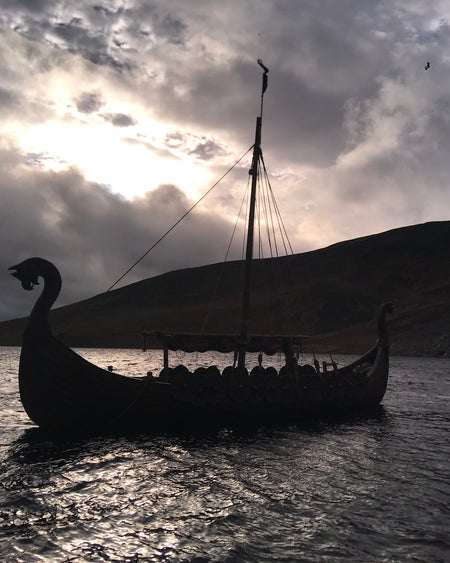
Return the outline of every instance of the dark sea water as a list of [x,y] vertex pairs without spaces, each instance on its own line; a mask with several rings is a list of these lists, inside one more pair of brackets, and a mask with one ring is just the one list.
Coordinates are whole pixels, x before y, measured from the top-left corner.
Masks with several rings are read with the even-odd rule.
[[[389,387],[382,408],[377,416],[239,431],[199,432],[182,435],[163,434],[102,437],[54,442],[37,432],[22,410],[17,391],[18,348],[0,348],[0,415],[2,431],[0,443],[0,561],[167,561],[247,561],[251,562],[328,561],[402,561],[450,562],[450,407],[450,359],[392,358]],[[137,376],[160,367],[160,354],[126,350],[82,350],[81,354],[103,367],[112,364],[118,372]]]

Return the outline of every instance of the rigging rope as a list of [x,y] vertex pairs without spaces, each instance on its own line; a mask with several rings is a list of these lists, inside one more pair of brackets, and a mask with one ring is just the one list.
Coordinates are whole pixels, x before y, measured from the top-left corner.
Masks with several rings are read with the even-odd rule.
[[274,195],[270,181],[269,176],[267,172],[262,152],[261,150],[261,162],[263,166],[265,179],[269,187],[269,189],[275,209],[281,236],[282,236],[286,254],[287,256],[288,252],[284,240],[286,240],[288,246],[291,254],[294,254],[294,252],[288,236],[287,231],[285,226]]
[[248,153],[252,150],[253,146],[251,146],[233,165],[233,166],[226,171],[211,187],[198,201],[175,222],[141,257],[134,262],[105,292],[106,293],[110,291],[130,272],[175,228],[215,187],[233,170]]
[[[276,233],[273,222],[273,217],[271,207],[271,203],[269,198],[267,189],[263,189],[263,195],[262,200],[264,208],[264,216],[266,228],[267,241],[269,246],[270,255],[273,259],[274,255],[274,247],[275,249],[275,256],[278,256],[278,250],[276,242]],[[272,243],[272,238],[273,240],[273,246]],[[264,184],[262,187],[264,188]]]
[[[209,189],[183,216],[179,219],[137,260],[103,293],[108,293],[135,267],[166,237],[202,200],[238,165],[253,148],[253,145],[252,145]],[[77,317],[87,312],[91,305],[91,300],[87,300],[82,308],[78,312]],[[71,331],[74,324],[74,316],[71,322],[65,328],[64,334],[67,334]]]
[[[260,154],[261,170],[261,176],[258,169],[258,180],[260,209],[262,213],[258,212],[258,221],[264,220],[265,224],[265,234],[271,259],[280,257],[279,249],[284,248],[285,255],[294,254],[272,187],[270,181],[264,161],[263,155],[261,150]],[[278,299],[274,299],[275,294],[268,291],[268,285],[272,286],[268,279],[275,275],[273,282],[282,291],[285,287],[281,265],[278,261],[272,263],[274,267],[273,274],[268,275],[271,269],[264,259],[261,263],[263,278],[265,279],[266,299],[267,305],[272,301],[275,306]],[[281,309],[281,317],[284,326],[288,319],[288,305],[286,301],[286,296],[283,291],[280,295],[279,306]],[[263,243],[259,240],[260,258],[263,254]],[[272,317],[271,309],[268,305],[266,310],[268,315]],[[257,225],[260,236],[261,236],[261,226]]]
[[222,263],[218,278],[214,289],[209,301],[209,304],[201,330],[201,332],[206,331],[206,326],[209,320],[211,312],[213,299],[216,297],[217,292],[220,285],[224,270],[235,234],[237,227],[242,211],[244,204],[248,198],[249,188],[250,184],[250,180],[248,180],[246,189],[243,197],[241,203],[239,211],[237,216],[235,222],[229,243],[226,252],[225,257]]

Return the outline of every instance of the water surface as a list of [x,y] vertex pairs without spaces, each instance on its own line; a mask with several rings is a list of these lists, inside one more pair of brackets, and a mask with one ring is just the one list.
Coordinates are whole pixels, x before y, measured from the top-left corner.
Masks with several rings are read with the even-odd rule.
[[[240,432],[224,429],[217,432],[202,431],[183,435],[164,434],[120,435],[54,442],[36,431],[21,408],[17,386],[18,348],[0,348],[1,401],[0,480],[0,560],[5,561],[256,561],[450,561],[449,523],[449,437],[450,359],[393,358],[389,387],[381,410],[373,417],[320,421],[300,425],[261,428]],[[161,354],[126,350],[80,350],[81,354],[103,367],[113,365],[116,371],[136,376],[161,367]],[[226,363],[230,360],[200,356],[182,361]]]

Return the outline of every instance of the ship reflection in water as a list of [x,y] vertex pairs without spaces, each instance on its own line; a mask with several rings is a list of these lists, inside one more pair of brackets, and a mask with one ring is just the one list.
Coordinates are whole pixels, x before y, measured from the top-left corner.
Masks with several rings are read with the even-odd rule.
[[[450,550],[447,532],[448,508],[447,462],[450,454],[448,439],[448,398],[450,394],[450,359],[393,358],[388,393],[378,414],[369,418],[314,421],[302,426],[283,426],[236,431],[229,429],[173,435],[169,434],[119,435],[55,442],[34,428],[20,406],[17,387],[18,348],[0,348],[2,379],[0,421],[2,425],[0,489],[0,560],[47,561],[194,561],[336,561],[348,558],[356,561],[447,560]],[[160,352],[143,353],[130,350],[82,350],[78,352],[99,366],[137,375],[160,368]],[[230,361],[209,353],[204,363]]]

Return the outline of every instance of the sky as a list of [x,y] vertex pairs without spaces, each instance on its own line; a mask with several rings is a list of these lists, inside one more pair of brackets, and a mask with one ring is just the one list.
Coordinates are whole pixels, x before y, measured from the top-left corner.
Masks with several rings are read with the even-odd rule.
[[[269,86],[264,99],[262,147],[271,182],[294,252],[298,253],[408,225],[449,219],[450,189],[450,0],[143,0],[0,0],[0,321],[28,314],[37,292],[24,292],[6,269],[31,256],[41,256],[57,264],[64,280],[58,306],[103,293],[195,203],[253,144],[255,119],[260,109],[261,70],[256,61],[261,58],[269,69]],[[249,155],[121,283],[128,283],[172,270],[223,261],[248,179]]]

